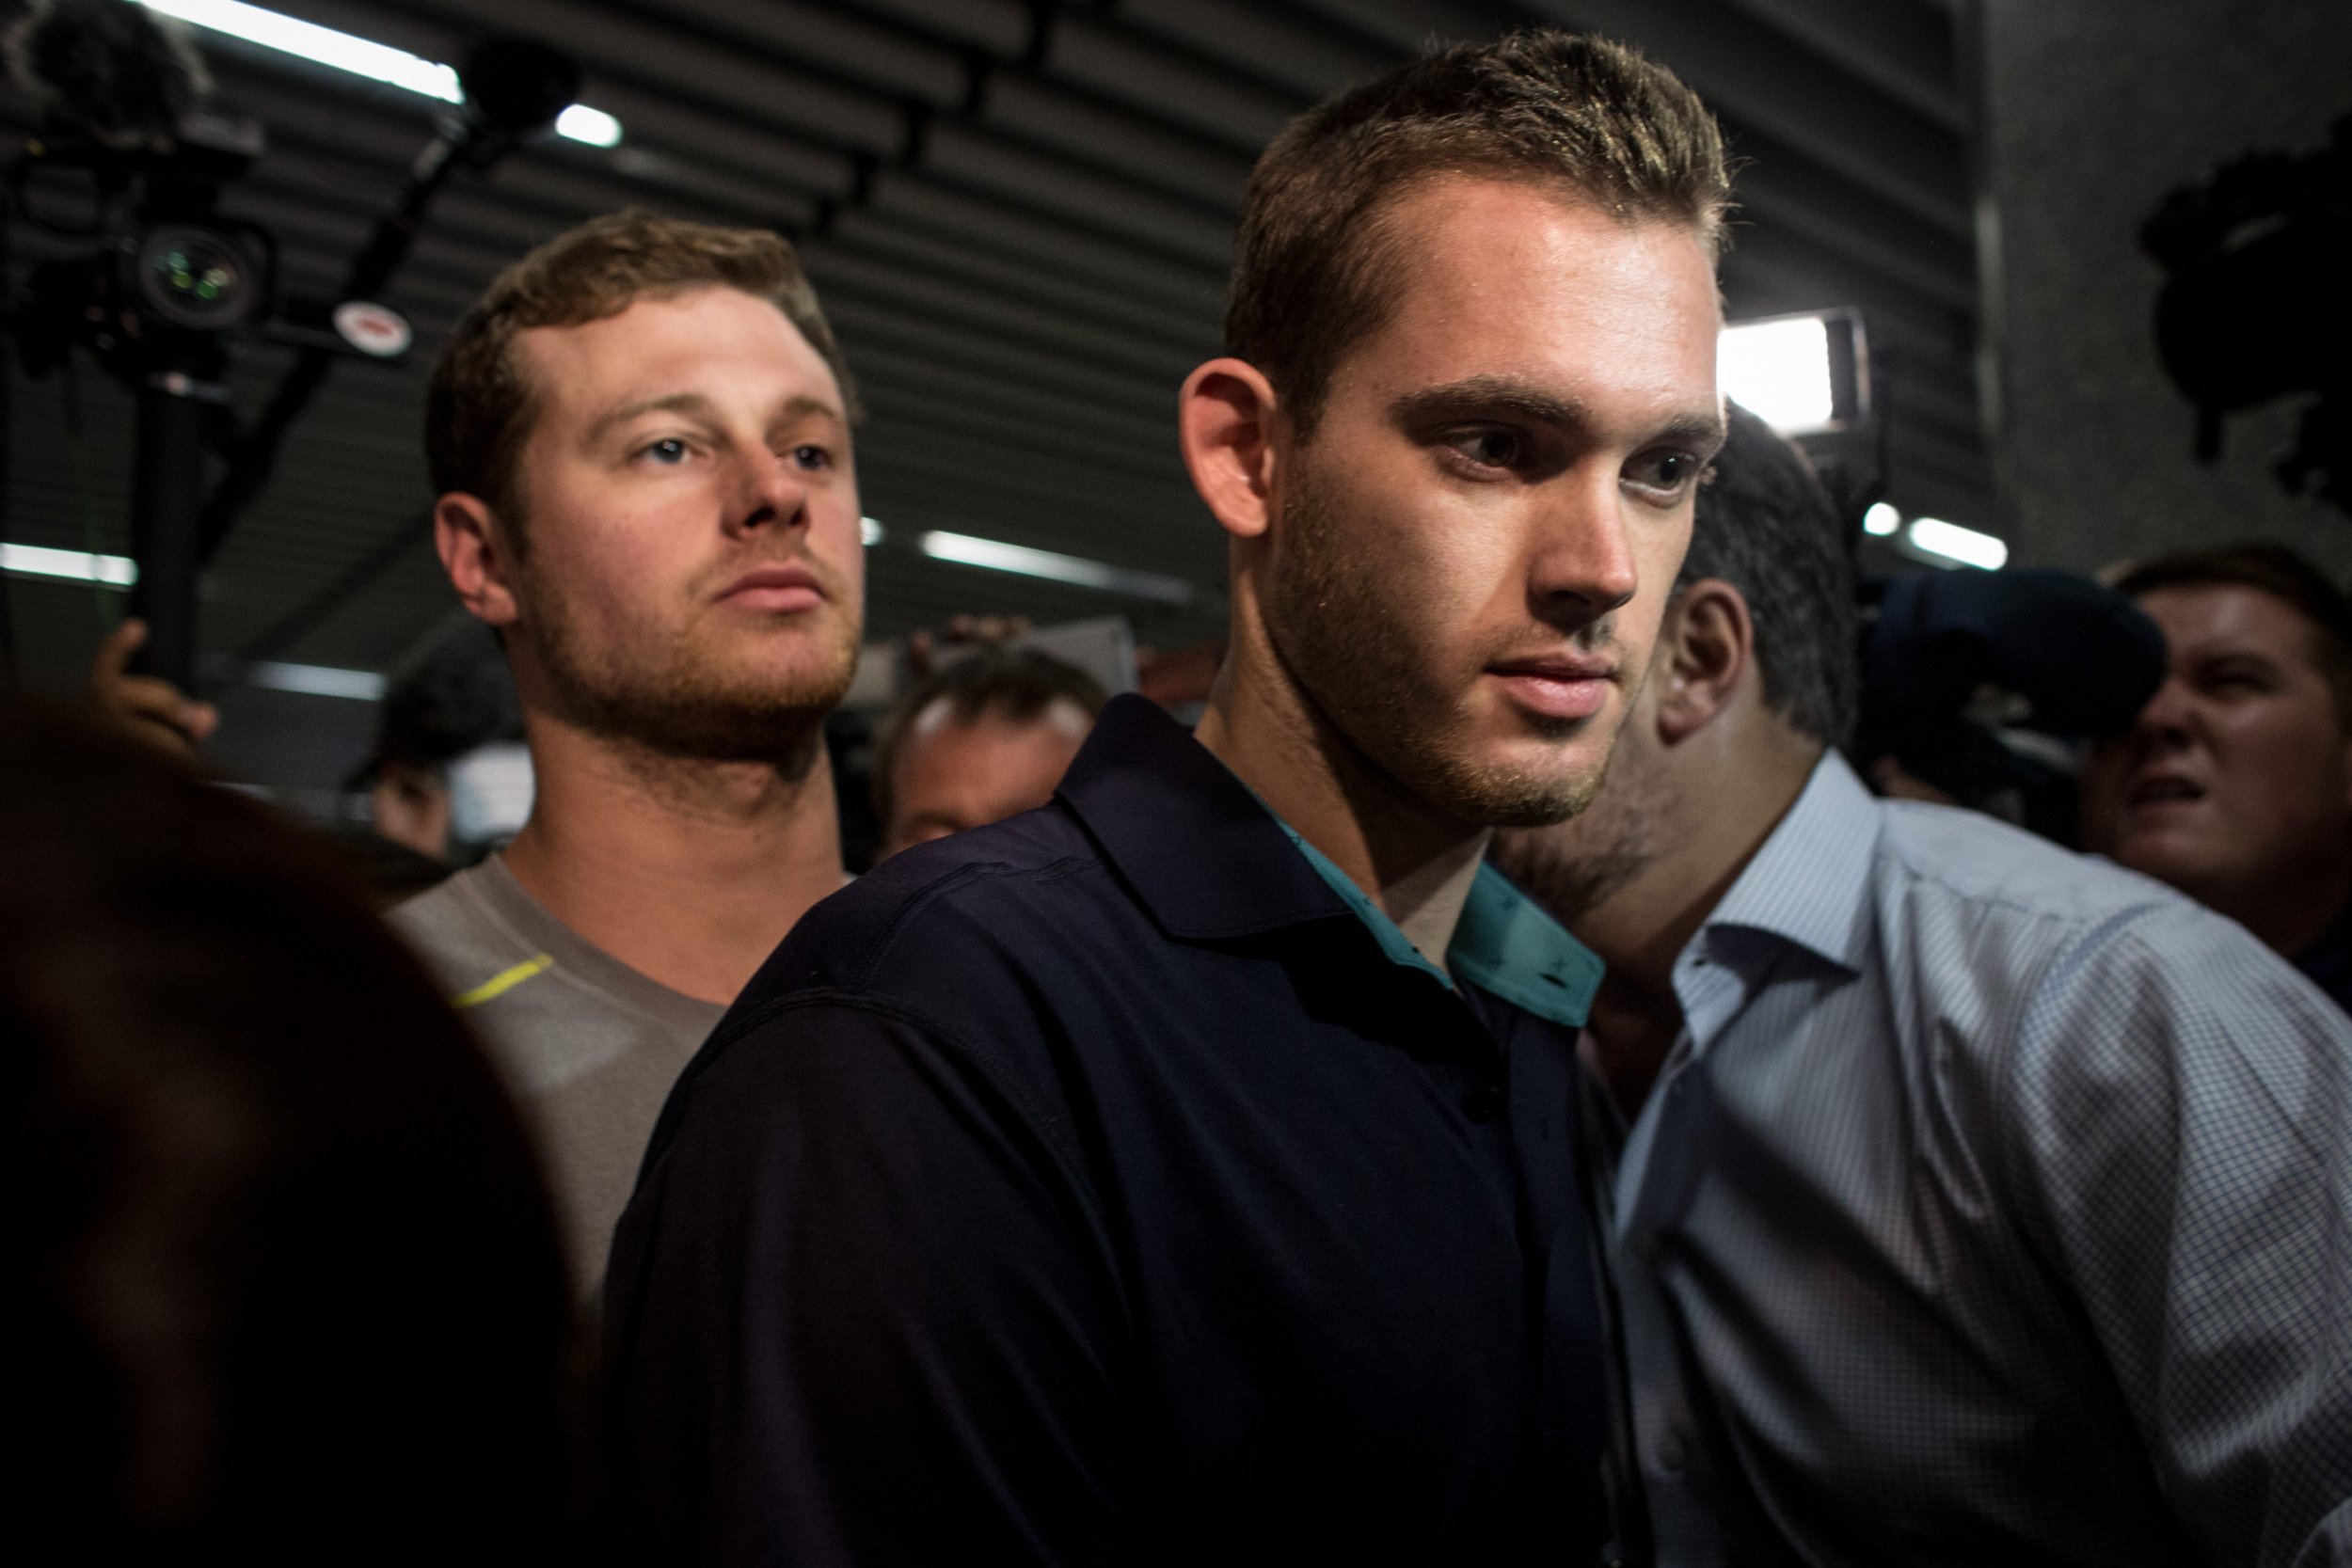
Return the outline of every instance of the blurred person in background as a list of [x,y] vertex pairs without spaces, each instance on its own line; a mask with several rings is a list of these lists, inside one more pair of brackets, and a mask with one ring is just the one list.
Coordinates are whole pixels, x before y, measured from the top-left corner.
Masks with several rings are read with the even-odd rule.
[[1714,255],[1728,182],[1712,118],[1669,72],[1601,40],[1536,32],[1433,52],[1300,117],[1260,159],[1245,201],[1227,343],[1183,388],[1179,436],[1195,483],[1230,540],[1232,649],[1196,733],[1138,694],[1110,701],[1048,807],[901,852],[801,923],[672,1095],[616,1240],[607,1296],[627,1547],[648,1561],[1590,1563],[1608,1535],[1600,1478],[1611,1408],[1569,1112],[1576,1038],[1597,963],[1482,862],[1491,825],[1567,816],[1597,787],[1689,533],[1691,499],[1721,436]]
[[436,637],[421,655],[391,679],[381,702],[371,752],[353,784],[366,794],[371,826],[378,835],[443,863],[463,863],[512,837],[528,817],[530,773],[519,706],[503,650],[488,629],[469,617]]
[[2115,583],[2161,626],[2169,650],[2168,674],[2127,734],[2093,747],[2084,784],[2086,846],[2169,884],[2238,922],[2276,952],[2288,957],[2346,1009],[2352,1009],[2352,601],[2316,567],[2283,546],[2255,543],[2169,555],[2133,564]]
[[131,660],[148,641],[149,629],[144,620],[125,618],[103,640],[92,660],[87,695],[95,713],[104,722],[171,756],[189,761],[218,727],[219,712],[214,705],[195,700],[163,677],[132,673]]
[[850,443],[852,389],[825,320],[787,243],[770,231],[716,229],[630,213],[596,219],[548,244],[501,275],[459,325],[433,375],[426,418],[437,548],[461,604],[501,637],[521,706],[536,790],[528,822],[506,848],[397,910],[393,919],[443,977],[516,1085],[548,1158],[576,1278],[593,1290],[648,1134],[675,1076],[751,974],[805,911],[845,880],[821,726],[854,674],[862,617],[863,550]]
[[14,709],[0,719],[0,1032],[8,1083],[0,1099],[0,1174],[11,1196],[0,1223],[0,1334],[9,1366],[0,1396],[0,1513],[24,1560],[310,1563],[543,1560],[566,1548],[566,1286],[546,1192],[517,1115],[491,1066],[412,956],[370,915],[342,862],[253,802],[199,783],[115,736]]
[[2299,1565],[2352,1560],[2352,1025],[2247,932],[2157,884],[1965,809],[1874,799],[1836,751],[1855,721],[1852,592],[1836,515],[1800,451],[1738,409],[1640,697],[1592,809],[1559,826],[1499,834],[1496,859],[1608,961],[1583,1045],[1608,1097],[1592,1101],[1611,1228],[1642,1472],[1662,1563],[1797,1563],[1854,1568],[1905,1561]]
[[994,822],[1047,803],[1108,698],[1096,679],[1064,661],[1035,651],[989,648],[946,664],[900,699],[877,736],[872,787],[885,857],[916,844]]
[[344,788],[364,802],[366,826],[341,824],[336,838],[386,908],[411,899],[510,839],[527,818],[532,784],[528,752],[521,742],[521,717],[503,651],[488,629],[467,616],[438,636],[390,681],[380,704],[368,757]]

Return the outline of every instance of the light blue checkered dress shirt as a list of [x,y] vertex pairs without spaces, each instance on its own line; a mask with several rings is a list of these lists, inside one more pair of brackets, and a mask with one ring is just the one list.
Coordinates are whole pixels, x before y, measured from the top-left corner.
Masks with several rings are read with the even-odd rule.
[[1833,753],[1677,962],[1687,1030],[1619,1153],[1616,1252],[1641,1468],[1663,1564],[2352,1564],[2352,1024],[2294,970],[2233,925],[2149,880],[1964,811],[1874,800]]

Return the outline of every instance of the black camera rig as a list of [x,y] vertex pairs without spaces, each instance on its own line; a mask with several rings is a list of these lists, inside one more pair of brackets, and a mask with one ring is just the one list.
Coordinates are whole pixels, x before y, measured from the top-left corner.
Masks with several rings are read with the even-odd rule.
[[2309,153],[2257,152],[2233,160],[2203,182],[2170,192],[2140,231],[2141,246],[2169,272],[2154,311],[2156,342],[2166,369],[2197,408],[2196,451],[2207,463],[2219,456],[2224,417],[2293,394],[2316,394],[2303,410],[2296,441],[2274,466],[2278,480],[2291,493],[2312,494],[2352,513],[2352,293],[2344,286],[2345,258],[2352,253],[2352,114],[2335,121],[2328,145]]
[[[48,104],[43,123],[6,179],[8,210],[18,221],[77,248],[36,264],[8,325],[28,374],[55,372],[77,347],[90,351],[138,400],[130,537],[138,570],[130,608],[151,625],[140,667],[188,688],[197,676],[197,578],[244,510],[263,491],[285,436],[340,358],[399,359],[412,340],[406,322],[378,300],[408,252],[437,193],[459,170],[482,171],[548,126],[577,94],[580,71],[566,55],[524,39],[492,38],[471,51],[458,70],[465,103],[444,118],[394,208],[380,219],[330,300],[286,298],[278,286],[277,240],[263,226],[222,216],[220,197],[266,150],[262,124],[214,101],[202,64],[185,40],[129,0],[50,0],[16,29],[8,47],[16,75]],[[235,342],[256,337],[294,347],[297,356],[262,411],[247,424],[235,419],[224,380]],[[64,175],[91,195],[74,222],[47,210]],[[222,459],[222,476],[207,490],[208,453]]]

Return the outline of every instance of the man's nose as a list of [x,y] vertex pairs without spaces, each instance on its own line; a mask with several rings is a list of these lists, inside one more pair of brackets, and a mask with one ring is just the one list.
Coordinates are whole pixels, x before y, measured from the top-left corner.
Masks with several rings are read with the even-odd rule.
[[2196,715],[2195,700],[2185,682],[2169,674],[2142,709],[2134,723],[2134,735],[2144,743],[2178,743],[2185,740],[2191,733]]
[[747,450],[737,464],[735,492],[726,507],[725,525],[730,533],[750,533],[771,528],[806,527],[808,490],[806,479],[790,457],[761,447]]
[[1556,481],[1557,490],[1541,501],[1530,590],[1539,610],[1569,613],[1583,621],[1597,618],[1629,602],[1639,586],[1637,566],[1624,512],[1624,502],[1613,467],[1594,464],[1579,466]]

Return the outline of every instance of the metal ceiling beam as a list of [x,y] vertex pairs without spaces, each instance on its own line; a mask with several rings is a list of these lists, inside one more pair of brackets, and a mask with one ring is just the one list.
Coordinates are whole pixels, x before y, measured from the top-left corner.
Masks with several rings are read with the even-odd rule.
[[1973,217],[1961,144],[1951,132],[1747,13],[1717,0],[1523,0],[1528,13],[1554,24],[1597,31],[1639,46],[1670,67],[1720,111],[1752,124],[1771,125],[1778,136],[1819,163],[1964,242],[1972,232]]

